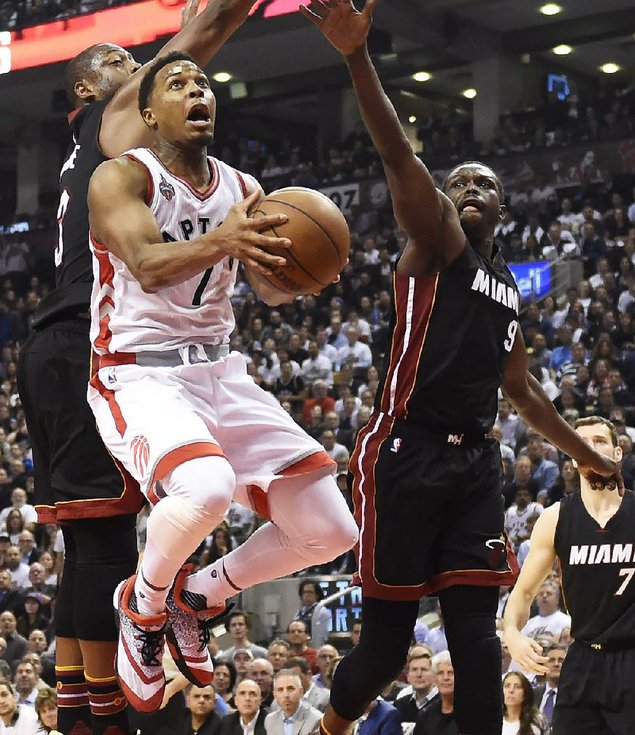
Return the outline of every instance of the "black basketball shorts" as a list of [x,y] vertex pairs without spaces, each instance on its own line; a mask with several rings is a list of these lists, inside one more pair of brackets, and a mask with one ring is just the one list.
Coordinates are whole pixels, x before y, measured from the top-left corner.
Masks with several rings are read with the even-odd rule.
[[598,650],[581,642],[574,642],[570,647],[562,667],[552,725],[553,735],[630,735],[635,734],[635,648],[615,651]]
[[97,431],[94,418],[86,399],[90,368],[89,320],[76,318],[51,324],[31,335],[22,347],[18,367],[18,385],[21,402],[25,412],[33,456],[35,484],[35,502],[39,523],[52,523],[74,519],[108,517],[138,512],[144,501],[136,482],[108,453]]
[[516,560],[504,534],[504,506],[501,492],[502,472],[500,452],[496,441],[481,439],[471,444],[461,435],[422,433],[392,419],[375,413],[359,435],[350,466],[355,515],[360,531],[357,555],[363,592],[366,596],[391,600],[415,600],[454,585],[495,586],[513,584],[518,572]]

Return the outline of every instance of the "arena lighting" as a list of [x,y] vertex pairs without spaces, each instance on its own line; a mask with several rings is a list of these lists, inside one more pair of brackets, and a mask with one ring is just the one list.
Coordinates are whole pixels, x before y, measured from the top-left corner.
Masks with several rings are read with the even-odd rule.
[[464,90],[463,90],[461,94],[468,99],[474,99],[477,95],[477,90],[473,88],[468,88]]
[[431,74],[425,71],[419,71],[412,75],[412,77],[415,81],[420,82],[425,82],[431,79]]
[[[143,0],[133,4],[110,8],[93,13],[23,29],[19,35],[14,31],[4,34],[0,47],[0,74],[69,60],[86,48],[96,43],[107,41],[128,49],[174,35],[179,30],[183,2],[170,3],[159,0]],[[299,0],[259,0],[251,10],[251,14],[267,19],[298,11]]]
[[553,50],[551,51],[556,55],[562,56],[571,54],[573,50],[572,47],[566,44],[561,44],[551,49]]
[[227,72],[219,72],[213,75],[213,80],[219,83],[226,83],[232,80],[232,75]]
[[602,72],[606,74],[612,74],[616,73],[621,70],[621,66],[613,62],[607,62],[599,67]]
[[551,16],[556,15],[563,11],[560,5],[553,3],[546,3],[539,8],[540,13],[546,16]]
[[415,115],[411,115],[408,119],[409,123],[413,124],[417,122],[417,118]]

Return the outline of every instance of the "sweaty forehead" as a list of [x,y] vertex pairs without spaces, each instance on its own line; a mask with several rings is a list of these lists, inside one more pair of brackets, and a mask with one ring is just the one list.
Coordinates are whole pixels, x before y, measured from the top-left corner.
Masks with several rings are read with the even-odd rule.
[[480,176],[485,176],[490,177],[497,181],[497,177],[491,168],[480,164],[465,164],[457,167],[451,172],[449,178],[453,179],[459,176],[465,175]]

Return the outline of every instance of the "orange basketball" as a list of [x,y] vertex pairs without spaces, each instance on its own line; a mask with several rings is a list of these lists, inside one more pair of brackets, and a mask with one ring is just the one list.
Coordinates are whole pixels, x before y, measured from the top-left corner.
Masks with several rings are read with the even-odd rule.
[[267,250],[285,258],[287,263],[284,267],[276,267],[271,276],[260,276],[281,292],[301,295],[319,292],[333,281],[345,266],[350,251],[350,232],[344,216],[334,202],[320,192],[302,187],[288,187],[273,192],[260,201],[251,216],[283,214],[288,215],[288,222],[262,233],[291,239],[292,246],[288,249]]

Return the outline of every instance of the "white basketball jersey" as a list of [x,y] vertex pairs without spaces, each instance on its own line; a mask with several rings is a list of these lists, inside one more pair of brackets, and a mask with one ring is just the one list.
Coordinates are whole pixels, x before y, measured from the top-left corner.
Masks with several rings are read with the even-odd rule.
[[[97,354],[166,350],[197,343],[214,345],[228,342],[235,323],[230,299],[235,285],[238,262],[226,257],[210,269],[177,285],[162,289],[155,293],[145,293],[125,263],[91,237],[94,280],[91,304],[91,341]],[[203,192],[195,191],[187,182],[168,171],[155,154],[148,149],[138,147],[123,154],[144,165],[148,176],[147,202],[166,242],[192,240],[218,227],[225,219],[230,208],[258,186],[256,180],[212,157],[208,158],[211,176],[210,186]]]

